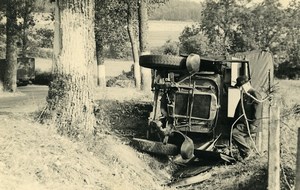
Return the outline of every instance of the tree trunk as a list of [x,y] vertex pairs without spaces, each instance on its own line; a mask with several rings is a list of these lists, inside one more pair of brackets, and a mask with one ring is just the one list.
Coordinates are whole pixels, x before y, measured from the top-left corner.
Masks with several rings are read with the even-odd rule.
[[133,18],[133,10],[131,2],[129,2],[127,3],[128,7],[127,20],[128,27],[127,25],[128,33],[132,49],[132,52],[134,64],[134,72],[135,86],[137,89],[141,89],[141,72],[139,64],[138,45],[137,41],[136,32],[134,27]]
[[17,42],[18,38],[17,33],[17,12],[14,6],[16,0],[12,0],[12,2],[8,3],[7,4],[6,13],[7,17],[6,30],[6,64],[4,73],[3,84],[3,89],[4,91],[15,92],[17,87],[16,83],[17,81]]
[[[148,22],[147,3],[149,1],[145,0],[139,0],[139,10],[138,8],[139,16],[139,33],[140,51],[141,55],[149,53],[148,44]],[[141,67],[141,82],[142,84],[141,89],[146,92],[150,92],[151,88],[151,71],[150,69]]]
[[104,51],[103,44],[101,44],[97,39],[96,42],[96,49],[97,65],[97,85],[102,88],[105,88],[106,86],[105,70],[104,59]]
[[94,84],[94,74],[93,70],[96,64],[95,49],[94,22],[94,0],[56,0],[54,57],[54,79],[49,88],[48,97],[47,96],[48,108],[53,114],[55,123],[60,134],[77,138],[81,138],[94,132],[95,122],[93,98]]

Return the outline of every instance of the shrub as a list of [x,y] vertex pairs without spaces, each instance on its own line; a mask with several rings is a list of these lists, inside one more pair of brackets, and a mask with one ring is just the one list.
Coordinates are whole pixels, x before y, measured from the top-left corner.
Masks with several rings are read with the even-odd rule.
[[37,46],[41,48],[51,48],[53,47],[54,33],[53,29],[41,28],[37,30],[36,29],[36,33],[35,40],[37,40]]
[[166,41],[165,44],[159,47],[152,48],[151,51],[152,54],[161,55],[165,54],[172,55],[179,55],[179,42],[173,41],[169,39],[169,40]]
[[134,69],[132,65],[130,72],[124,72],[123,70],[122,74],[119,75],[110,79],[106,82],[106,86],[109,87],[116,87],[116,86],[124,88],[130,87],[134,87]]
[[286,61],[280,64],[279,65],[275,72],[275,76],[278,78],[283,79],[299,79],[300,73],[300,66],[294,64],[289,61]]
[[33,84],[44,85],[49,85],[49,84],[53,79],[52,73],[48,71],[44,72],[39,71],[41,70],[36,70],[35,73],[35,81],[34,79]]
[[178,55],[179,53],[179,43],[174,41],[168,40],[167,40],[165,44],[162,46],[163,52],[164,54],[173,55]]

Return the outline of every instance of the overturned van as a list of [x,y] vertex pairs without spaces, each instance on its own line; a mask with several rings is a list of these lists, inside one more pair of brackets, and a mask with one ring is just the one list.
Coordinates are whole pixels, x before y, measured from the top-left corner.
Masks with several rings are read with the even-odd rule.
[[140,57],[140,66],[153,69],[153,74],[152,90],[154,94],[153,105],[153,110],[149,118],[149,123],[147,135],[147,139],[134,139],[139,149],[149,152],[171,155],[181,154],[184,159],[189,158],[196,154],[194,150],[201,149],[205,146],[211,151],[216,150],[218,146],[223,148],[229,145],[230,133],[238,103],[240,99],[240,90],[235,87],[237,81],[235,80],[240,76],[246,76],[251,83],[257,90],[263,94],[268,91],[273,82],[273,77],[274,67],[272,53],[265,51],[252,51],[233,55],[229,57],[202,57],[196,54],[191,54],[187,56],[155,55],[144,55]]

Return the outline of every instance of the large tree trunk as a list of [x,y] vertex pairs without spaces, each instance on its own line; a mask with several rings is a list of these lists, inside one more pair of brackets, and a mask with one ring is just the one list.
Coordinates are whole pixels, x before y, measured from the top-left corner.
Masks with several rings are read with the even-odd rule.
[[129,38],[131,43],[133,59],[134,63],[134,72],[135,86],[137,89],[141,89],[141,72],[139,64],[138,45],[137,40],[135,26],[134,28],[133,15],[134,11],[131,2],[129,2],[127,3],[128,7],[127,18],[127,22],[128,26],[127,26]]
[[16,5],[16,0],[13,0],[9,3],[7,3],[6,13],[7,17],[6,30],[6,65],[4,71],[3,85],[3,89],[4,91],[15,92],[17,87],[16,83],[17,81],[17,42],[18,38],[17,33],[17,12],[14,6],[15,3]]
[[65,135],[78,138],[94,133],[95,122],[93,96],[94,86],[94,74],[93,69],[96,64],[95,49],[94,22],[94,0],[56,0],[55,29],[54,58],[54,78],[53,82],[50,86],[47,99],[48,103],[48,107],[53,114],[59,133]]
[[[149,53],[148,44],[148,22],[147,3],[149,1],[145,0],[139,0],[139,15],[139,33],[140,51],[141,55]],[[148,92],[150,92],[151,88],[151,70],[146,68],[141,67],[142,85],[141,87],[143,91]]]
[[96,42],[96,49],[97,65],[97,85],[102,88],[105,88],[106,86],[105,70],[104,59],[104,51],[103,44],[101,44],[97,39]]

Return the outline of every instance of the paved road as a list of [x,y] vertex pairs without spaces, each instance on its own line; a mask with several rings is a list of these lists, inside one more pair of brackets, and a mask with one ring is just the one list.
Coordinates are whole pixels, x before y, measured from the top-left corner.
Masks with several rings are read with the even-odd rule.
[[[0,97],[0,115],[14,113],[28,113],[43,109],[46,104],[46,99],[48,91],[48,86],[32,85],[27,85],[29,86],[18,87],[18,93],[15,95],[10,95],[6,97]],[[145,100],[149,101],[149,97],[145,96],[146,95],[139,91],[135,89],[125,88],[111,87],[106,89],[96,88],[94,95],[95,100],[103,99],[104,98],[108,100],[117,100],[122,101],[131,100],[132,98],[136,98],[140,100]]]
[[22,112],[30,112],[35,111],[44,107],[46,102],[46,98],[48,91],[48,86],[43,86],[30,85],[26,86],[18,87],[19,94],[18,92],[17,95],[13,96],[1,97],[0,100],[0,114],[5,114],[11,112],[17,112],[15,113]]

